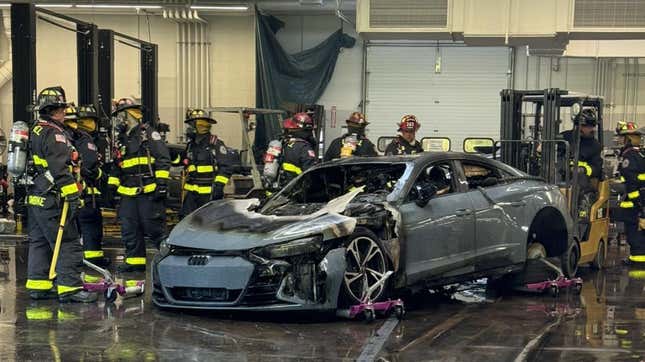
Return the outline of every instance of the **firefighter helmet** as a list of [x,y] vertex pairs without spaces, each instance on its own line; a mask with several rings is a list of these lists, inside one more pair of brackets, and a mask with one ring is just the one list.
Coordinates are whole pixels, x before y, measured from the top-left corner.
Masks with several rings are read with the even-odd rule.
[[205,120],[212,124],[216,124],[217,122],[216,120],[210,117],[209,113],[201,109],[192,109],[188,108],[186,114],[186,118],[184,122],[186,123],[200,119]]
[[65,113],[64,120],[67,121],[77,121],[79,117],[78,112],[76,106],[72,103],[70,103],[65,109]]
[[134,99],[126,97],[127,98],[122,98],[118,100],[113,104],[112,111],[112,116],[115,116],[119,113],[128,109],[132,109],[134,108],[142,110],[142,106],[134,101]]
[[597,125],[598,119],[596,110],[593,108],[586,108],[581,112],[580,121],[580,125],[585,126],[595,127]]
[[361,127],[365,127],[370,123],[368,122],[367,122],[366,118],[363,113],[357,112],[353,112],[350,116],[345,122],[349,125],[347,126]]
[[98,113],[96,109],[93,104],[90,104],[86,105],[82,105],[77,108],[78,116],[80,118],[87,118],[98,119]]
[[401,119],[400,123],[396,126],[398,126],[398,131],[403,132],[401,131],[416,132],[420,127],[420,125],[415,115],[404,115]]
[[39,94],[37,100],[36,109],[42,114],[46,113],[52,109],[63,108],[67,107],[67,104],[64,89],[58,85],[54,87],[49,87],[42,90]]
[[641,131],[636,123],[632,122],[619,121],[618,123],[615,131],[617,135],[642,135]]

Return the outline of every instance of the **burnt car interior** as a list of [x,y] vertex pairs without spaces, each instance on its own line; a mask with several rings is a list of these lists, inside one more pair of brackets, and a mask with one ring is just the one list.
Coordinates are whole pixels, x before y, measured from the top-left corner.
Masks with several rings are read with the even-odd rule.
[[426,202],[432,197],[447,194],[453,192],[455,188],[453,175],[451,165],[447,163],[434,164],[427,167],[423,170],[416,180],[408,196],[408,200],[421,200]]
[[505,176],[508,177],[512,175],[506,174],[500,169],[475,163],[462,162],[464,173],[469,189],[475,189],[479,187],[487,187],[494,186],[502,182]]
[[370,163],[357,165],[341,165],[319,168],[305,174],[288,185],[284,190],[273,197],[261,208],[260,213],[268,215],[277,215],[281,216],[307,214],[317,211],[330,201],[358,187],[364,187],[363,194],[378,194],[387,195],[393,190],[396,183],[403,174],[406,168],[406,163]]

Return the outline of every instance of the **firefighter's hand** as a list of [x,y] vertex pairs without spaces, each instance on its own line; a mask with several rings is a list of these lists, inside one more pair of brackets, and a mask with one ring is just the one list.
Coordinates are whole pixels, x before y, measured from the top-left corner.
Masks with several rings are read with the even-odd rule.
[[223,199],[224,195],[223,188],[224,190],[224,184],[223,184],[219,182],[216,182],[212,184],[211,200],[218,200]]
[[157,201],[166,201],[168,193],[168,189],[166,184],[164,184],[158,183],[155,190],[154,195],[154,199]]
[[645,230],[645,218],[640,217],[639,220],[639,230]]
[[70,220],[74,219],[78,212],[82,206],[82,201],[78,195],[73,195],[75,196],[69,196],[66,198],[66,202],[68,202],[68,212],[67,219]]

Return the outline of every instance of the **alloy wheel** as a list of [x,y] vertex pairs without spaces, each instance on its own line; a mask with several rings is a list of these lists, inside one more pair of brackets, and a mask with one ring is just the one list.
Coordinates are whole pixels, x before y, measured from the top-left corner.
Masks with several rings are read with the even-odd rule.
[[387,270],[385,257],[380,247],[375,241],[368,237],[364,236],[358,236],[349,243],[346,250],[346,259],[347,265],[344,277],[344,282],[348,292],[355,302],[362,302],[368,300],[374,300],[381,296],[385,287],[384,283],[377,287],[368,295],[369,290],[382,279]]

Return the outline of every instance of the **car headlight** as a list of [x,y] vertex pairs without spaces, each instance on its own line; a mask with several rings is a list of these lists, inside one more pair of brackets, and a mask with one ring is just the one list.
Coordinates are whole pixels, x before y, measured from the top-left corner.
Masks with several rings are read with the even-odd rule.
[[166,238],[160,243],[159,250],[160,255],[162,258],[170,254],[171,249],[170,246],[167,241],[169,240]]
[[263,257],[271,259],[288,257],[291,256],[301,255],[313,253],[320,250],[322,235],[317,235],[315,236],[309,237],[269,246],[255,250],[254,253]]

